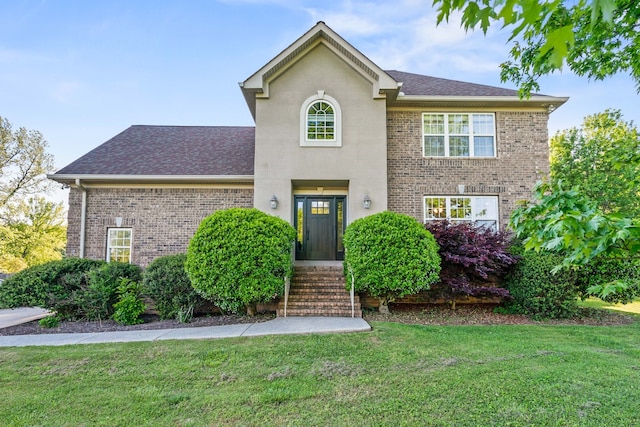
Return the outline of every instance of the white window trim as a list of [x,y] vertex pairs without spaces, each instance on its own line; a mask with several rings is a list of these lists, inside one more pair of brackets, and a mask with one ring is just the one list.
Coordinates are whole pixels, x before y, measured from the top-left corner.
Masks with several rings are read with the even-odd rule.
[[[421,125],[422,129],[422,139],[421,141],[423,157],[432,158],[443,158],[443,157],[460,159],[471,158],[497,158],[497,134],[495,113],[491,112],[452,112],[448,113],[431,111],[432,112],[423,112]],[[449,148],[449,115],[455,115],[457,114],[464,114],[469,116],[469,156],[451,156]],[[444,136],[444,148],[445,152],[444,156],[438,156],[426,155],[425,150],[425,136]],[[473,127],[473,115],[489,115],[493,116],[493,134],[486,134],[482,133],[474,134]],[[438,134],[425,133],[424,124],[424,119],[426,115],[437,115],[444,115],[444,135]],[[482,137],[483,136],[489,136],[493,137],[493,156],[475,156],[474,150],[475,152],[474,136]],[[454,136],[460,136],[460,134],[454,134]]]
[[[342,147],[342,116],[341,109],[337,101],[332,97],[325,94],[323,90],[319,90],[316,94],[306,99],[303,103],[300,110],[300,146],[307,147]],[[334,139],[330,140],[311,140],[307,138],[308,125],[307,116],[308,108],[317,101],[324,101],[331,105],[334,110]]]
[[[494,195],[429,195],[423,197],[423,214],[424,222],[436,221],[445,219],[453,223],[458,222],[470,222],[474,223],[477,221],[496,221],[496,230],[500,230],[500,212],[499,197]],[[466,198],[471,199],[471,218],[467,219],[451,218],[451,198]],[[481,219],[476,219],[478,208],[476,205],[476,199],[480,198],[488,198],[495,199],[496,206],[496,217],[494,218],[489,217]],[[433,198],[446,199],[445,203],[446,209],[446,218],[428,218],[427,215],[426,201]]]
[[111,237],[110,235],[112,230],[118,230],[129,231],[130,233],[129,259],[128,263],[131,263],[133,258],[133,229],[125,227],[109,227],[107,230],[106,261],[109,262],[111,261],[111,249],[116,248],[121,248],[120,246],[114,247],[111,246]]

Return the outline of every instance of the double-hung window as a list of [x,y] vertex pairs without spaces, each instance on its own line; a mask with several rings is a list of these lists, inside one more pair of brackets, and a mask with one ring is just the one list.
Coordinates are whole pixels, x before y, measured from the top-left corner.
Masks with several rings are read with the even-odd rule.
[[108,228],[106,261],[126,262],[131,263],[132,245],[132,228]]
[[423,113],[423,156],[428,157],[495,157],[495,115],[491,113]]
[[452,222],[473,222],[478,225],[487,227],[496,230],[498,229],[498,196],[428,196],[424,198],[424,204],[425,221],[429,221],[446,219]]

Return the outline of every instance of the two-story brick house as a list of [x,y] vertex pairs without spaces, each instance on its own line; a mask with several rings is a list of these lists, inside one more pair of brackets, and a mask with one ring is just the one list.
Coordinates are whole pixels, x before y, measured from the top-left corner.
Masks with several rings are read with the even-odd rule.
[[348,223],[360,217],[385,210],[404,212],[422,221],[444,218],[479,221],[495,227],[504,227],[517,200],[529,198],[532,185],[549,169],[547,123],[549,112],[566,102],[566,98],[537,95],[525,100],[519,99],[517,91],[396,71],[384,71],[321,21],[239,85],[255,122],[255,127],[169,126],[132,126],[49,177],[70,186],[67,255],[91,258],[130,261],[144,266],[159,256],[183,252],[202,219],[217,210],[232,207],[254,207],[287,220],[299,230],[295,257],[299,260],[339,260],[343,255],[341,236]]

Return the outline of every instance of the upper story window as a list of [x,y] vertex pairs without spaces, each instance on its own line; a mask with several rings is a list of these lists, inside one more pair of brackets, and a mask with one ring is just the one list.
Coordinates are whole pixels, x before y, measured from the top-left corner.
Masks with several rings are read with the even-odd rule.
[[495,157],[495,115],[491,113],[423,113],[423,156],[428,157]]
[[473,222],[478,225],[487,227],[497,231],[498,227],[498,196],[475,196],[471,197],[459,196],[428,196],[424,198],[424,204],[425,221],[446,219],[452,222]]
[[309,98],[303,103],[300,114],[301,124],[300,122],[301,134],[300,145],[311,147],[341,147],[341,111],[339,105],[335,99],[325,94],[324,91],[318,91],[317,94]]

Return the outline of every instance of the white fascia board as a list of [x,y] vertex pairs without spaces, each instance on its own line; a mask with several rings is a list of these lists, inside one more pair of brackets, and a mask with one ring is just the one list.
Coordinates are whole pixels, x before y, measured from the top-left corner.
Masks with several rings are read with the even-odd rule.
[[204,183],[217,182],[253,182],[254,175],[110,175],[88,174],[48,174],[46,178],[59,182],[74,181],[78,179],[82,181],[100,181],[123,182],[200,182]]
[[428,96],[406,95],[401,94],[397,97],[396,102],[435,103],[475,103],[480,104],[484,103],[488,105],[495,104],[509,104],[525,106],[551,106],[558,107],[566,102],[570,98],[566,97],[540,96],[532,96],[529,98],[520,98],[517,96]]

